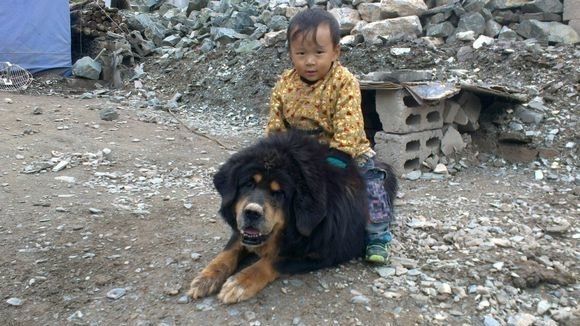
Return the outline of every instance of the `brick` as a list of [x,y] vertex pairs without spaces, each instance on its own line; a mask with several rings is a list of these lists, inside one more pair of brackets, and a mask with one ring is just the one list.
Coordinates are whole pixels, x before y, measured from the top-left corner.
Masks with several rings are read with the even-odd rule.
[[564,0],[563,15],[563,19],[564,21],[573,20],[580,20],[580,1],[576,0]]
[[392,91],[390,90],[376,90],[376,109],[384,131],[390,133],[403,134],[427,130],[440,129],[443,125],[443,102],[433,105],[419,105],[409,93],[405,89]]
[[395,134],[383,132],[377,132],[375,136],[375,150],[377,153],[377,159],[392,166],[394,170],[399,176],[420,168],[422,162],[430,156],[435,154],[439,154],[442,137],[442,129],[438,129],[404,134]]

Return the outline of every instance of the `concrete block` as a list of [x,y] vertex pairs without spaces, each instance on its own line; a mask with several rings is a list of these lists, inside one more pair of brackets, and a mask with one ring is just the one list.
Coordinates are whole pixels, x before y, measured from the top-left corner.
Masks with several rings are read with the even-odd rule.
[[393,91],[389,90],[377,90],[376,95],[376,110],[383,127],[383,131],[390,133],[403,134],[427,130],[440,129],[443,125],[443,102],[433,105],[421,105],[415,101],[411,94],[409,94],[406,90],[402,89]]
[[568,25],[574,29],[579,36],[580,34],[580,19],[573,19],[568,22]]
[[442,137],[442,129],[438,129],[404,134],[395,134],[383,132],[377,132],[375,136],[375,148],[378,160],[391,165],[396,173],[400,176],[412,171],[420,169],[422,162],[432,155],[438,155],[440,149]]
[[564,0],[563,15],[563,19],[564,21],[575,20],[580,20],[580,1],[576,0]]

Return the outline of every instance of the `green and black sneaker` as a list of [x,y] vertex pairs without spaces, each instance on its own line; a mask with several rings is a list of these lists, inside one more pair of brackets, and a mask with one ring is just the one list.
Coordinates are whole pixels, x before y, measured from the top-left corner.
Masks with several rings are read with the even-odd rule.
[[365,259],[367,262],[379,264],[386,264],[389,262],[390,254],[390,242],[378,241],[374,240],[369,243],[366,248],[366,254]]

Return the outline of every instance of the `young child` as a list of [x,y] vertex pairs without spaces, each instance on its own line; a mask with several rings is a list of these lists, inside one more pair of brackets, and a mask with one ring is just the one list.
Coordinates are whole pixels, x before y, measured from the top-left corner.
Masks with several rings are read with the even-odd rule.
[[391,201],[381,184],[385,176],[385,171],[375,168],[373,159],[375,155],[365,134],[361,103],[361,96],[358,82],[354,76],[338,62],[340,51],[340,31],[338,22],[331,14],[322,9],[308,9],[297,14],[291,19],[287,32],[287,39],[293,68],[284,72],[274,88],[271,97],[269,119],[266,129],[266,134],[293,129],[300,129],[313,135],[337,151],[327,158],[329,164],[344,168],[347,164],[340,158],[346,153],[354,158],[365,178],[369,195],[369,204],[370,220],[367,224],[367,237],[366,260],[375,263],[387,263],[389,258],[389,245],[392,238],[390,227],[393,218]]

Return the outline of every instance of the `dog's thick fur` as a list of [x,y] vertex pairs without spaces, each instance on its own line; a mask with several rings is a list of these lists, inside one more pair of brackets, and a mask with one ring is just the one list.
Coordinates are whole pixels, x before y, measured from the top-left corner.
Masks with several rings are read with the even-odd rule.
[[[342,169],[329,164],[326,160],[330,149],[311,137],[294,131],[270,136],[232,156],[219,170],[214,179],[214,184],[222,198],[220,213],[233,230],[232,236],[226,246],[191,283],[190,295],[196,299],[219,291],[218,299],[226,303],[235,303],[252,297],[281,274],[299,273],[335,265],[363,255],[365,246],[365,226],[368,219],[367,195],[364,181],[354,162],[346,155],[347,168]],[[396,178],[387,166],[388,171],[385,183],[388,194],[394,199],[396,188]],[[236,273],[240,261],[249,253],[255,253],[259,258],[256,262]]]

